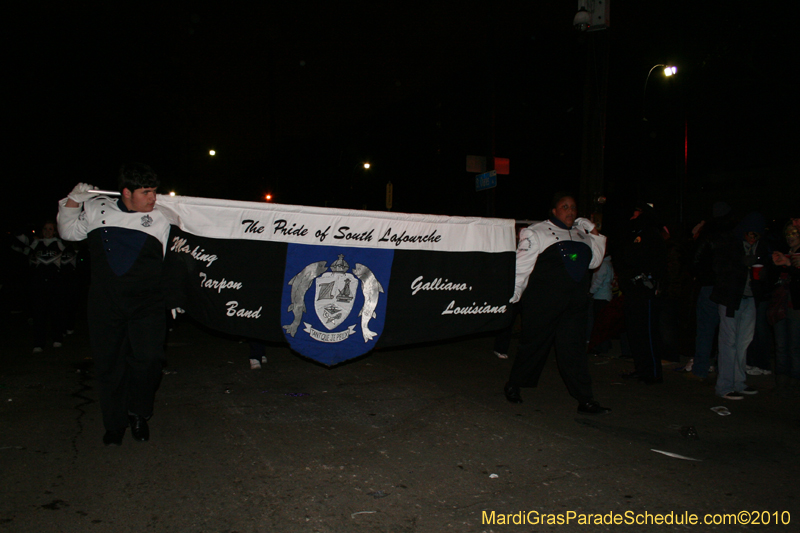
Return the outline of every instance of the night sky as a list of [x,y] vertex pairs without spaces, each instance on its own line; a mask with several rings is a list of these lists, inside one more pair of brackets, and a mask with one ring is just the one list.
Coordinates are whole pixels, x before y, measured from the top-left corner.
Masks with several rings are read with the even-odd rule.
[[[435,2],[420,8],[407,2],[299,2],[235,9],[223,2],[166,2],[158,7],[116,2],[69,2],[17,9],[6,16],[6,85],[13,89],[5,101],[7,184],[13,206],[4,212],[4,231],[16,230],[55,215],[55,202],[80,181],[114,189],[116,171],[123,160],[149,163],[163,180],[163,192],[257,201],[268,191],[281,203],[384,210],[385,183],[394,184],[394,211],[486,216],[492,204],[496,216],[521,219],[543,218],[551,193],[564,188],[579,191],[587,75],[598,76],[598,41],[606,44],[608,62],[604,176],[607,216],[623,213],[636,200],[654,201],[667,219],[691,224],[707,214],[713,200],[726,200],[742,212],[756,207],[769,216],[783,217],[798,200],[798,91],[791,81],[797,47],[788,3],[727,2],[710,10],[706,2],[679,1],[660,4],[616,1],[611,4],[611,28],[585,35],[571,28],[578,2]],[[475,192],[473,174],[465,172],[466,155],[509,157],[511,174],[499,177],[494,193]],[[676,63],[679,74],[668,80],[655,70],[643,91],[649,69],[659,63]],[[688,131],[688,165],[682,173],[684,131]],[[684,196],[676,194],[681,178],[687,181]]]

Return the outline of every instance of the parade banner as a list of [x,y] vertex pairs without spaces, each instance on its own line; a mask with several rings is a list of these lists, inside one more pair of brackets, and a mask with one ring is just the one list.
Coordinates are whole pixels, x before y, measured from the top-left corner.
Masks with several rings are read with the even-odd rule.
[[375,348],[440,340],[503,328],[510,318],[508,301],[514,290],[515,243],[514,220],[455,217],[336,209],[159,195],[157,205],[173,224],[165,260],[184,290],[186,312],[200,323],[225,333],[253,339],[288,342],[293,351],[329,366],[363,355]]

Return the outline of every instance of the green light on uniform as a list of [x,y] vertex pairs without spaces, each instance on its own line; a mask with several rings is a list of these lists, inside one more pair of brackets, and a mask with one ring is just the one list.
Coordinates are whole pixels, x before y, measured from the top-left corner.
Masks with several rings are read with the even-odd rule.
[[574,262],[575,261],[577,260],[578,256],[577,252],[569,255],[570,260]]

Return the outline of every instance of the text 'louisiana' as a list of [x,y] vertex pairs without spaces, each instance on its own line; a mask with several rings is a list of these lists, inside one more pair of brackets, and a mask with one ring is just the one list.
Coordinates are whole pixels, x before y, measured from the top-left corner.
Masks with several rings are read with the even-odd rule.
[[478,306],[474,301],[471,306],[461,307],[456,307],[454,299],[442,313],[442,315],[453,314],[504,314],[506,311],[506,305],[498,306],[492,306],[485,302],[482,306]]

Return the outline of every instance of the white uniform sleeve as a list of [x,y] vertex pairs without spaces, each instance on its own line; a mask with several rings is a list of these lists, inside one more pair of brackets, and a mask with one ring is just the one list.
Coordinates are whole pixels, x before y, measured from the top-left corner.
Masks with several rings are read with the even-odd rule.
[[68,199],[64,198],[59,203],[57,219],[58,229],[58,233],[62,239],[70,241],[78,241],[86,239],[88,233],[87,229],[88,227],[85,218],[82,214],[83,210],[82,206],[73,208],[65,206]]
[[603,235],[596,235],[589,233],[588,236],[590,240],[592,252],[592,259],[588,268],[591,269],[597,268],[602,262],[605,254],[606,242],[607,238]]
[[539,255],[541,251],[541,245],[538,233],[529,228],[525,228],[520,231],[520,238],[516,254],[516,264],[515,287],[514,294],[510,301],[512,303],[518,302],[527,286],[530,275],[534,268]]

